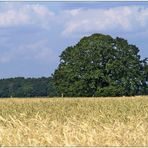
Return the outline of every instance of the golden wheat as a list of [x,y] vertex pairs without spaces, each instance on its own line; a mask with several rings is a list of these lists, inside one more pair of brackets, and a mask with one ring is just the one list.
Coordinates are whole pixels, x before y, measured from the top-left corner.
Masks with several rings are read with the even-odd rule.
[[148,146],[148,97],[140,96],[138,97],[100,98],[36,98],[16,99],[18,98],[6,99],[0,99],[0,146]]

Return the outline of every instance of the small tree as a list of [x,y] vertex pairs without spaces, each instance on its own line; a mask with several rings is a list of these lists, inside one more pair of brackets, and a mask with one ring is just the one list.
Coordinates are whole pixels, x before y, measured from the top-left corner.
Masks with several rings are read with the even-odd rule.
[[146,91],[147,83],[146,73],[144,69],[147,69],[147,65],[146,60],[140,60],[139,49],[134,45],[128,44],[127,40],[118,37],[115,39],[108,35],[98,34],[94,34],[90,36],[82,38],[76,45],[72,47],[72,46],[65,49],[60,56],[60,63],[58,67],[55,71],[53,75],[53,79],[59,93],[65,96],[120,96],[124,95],[128,96],[131,95],[135,95],[143,93]]

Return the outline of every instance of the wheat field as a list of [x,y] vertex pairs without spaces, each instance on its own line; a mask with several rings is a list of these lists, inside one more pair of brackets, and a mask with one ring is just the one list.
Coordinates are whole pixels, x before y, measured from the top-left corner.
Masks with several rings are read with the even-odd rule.
[[148,96],[139,96],[137,97],[129,97],[107,98],[26,98],[16,99],[18,98],[4,99],[0,99],[0,146],[148,146]]

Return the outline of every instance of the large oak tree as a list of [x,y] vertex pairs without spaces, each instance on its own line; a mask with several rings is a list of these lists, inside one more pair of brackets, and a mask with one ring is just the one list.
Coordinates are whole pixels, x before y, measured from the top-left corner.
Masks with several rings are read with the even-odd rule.
[[58,67],[55,71],[53,75],[54,82],[56,86],[59,93],[65,96],[120,96],[127,95],[125,96],[133,95],[148,94],[148,82],[147,84],[148,78],[147,79],[148,71],[148,67],[146,59],[142,60],[140,59],[139,50],[135,45],[131,45],[125,39],[117,37],[115,39],[108,35],[98,34],[94,34],[88,37],[84,37],[74,46],[69,47],[64,50],[60,56],[60,63]]

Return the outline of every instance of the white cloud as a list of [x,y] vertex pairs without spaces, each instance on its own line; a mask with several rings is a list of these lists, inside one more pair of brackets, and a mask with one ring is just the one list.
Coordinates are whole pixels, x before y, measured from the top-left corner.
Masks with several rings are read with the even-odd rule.
[[0,10],[0,27],[10,27],[14,26],[29,25],[38,25],[44,28],[48,28],[50,23],[54,16],[54,13],[49,10],[48,9],[46,6],[41,5],[37,4],[33,4],[31,5],[27,4],[19,5],[19,7],[16,6],[12,4],[9,4],[8,7],[6,7],[7,3],[4,3],[3,9]]
[[144,30],[147,27],[148,23],[148,8],[147,8],[143,6],[123,6],[111,8],[85,9],[79,8],[77,9],[63,10],[56,14],[53,12],[49,10],[48,6],[43,5],[39,4],[24,4],[16,5],[12,3],[4,3],[0,8],[0,27],[22,26],[25,25],[36,25],[46,29],[53,27],[58,24],[58,30],[61,30],[63,36],[67,36],[78,33],[98,32],[107,31],[117,31],[115,30],[129,32],[134,30],[134,32],[136,28],[138,30],[140,29]]
[[55,51],[50,48],[48,44],[48,40],[44,39],[40,40],[40,41],[25,45],[23,45],[19,46],[17,50],[19,55],[19,57],[20,55],[22,59],[31,60],[37,60],[35,61],[46,63],[44,62],[51,64],[49,63],[54,62],[57,57],[55,56],[57,56]]
[[76,9],[68,10],[63,11],[68,14],[66,15],[78,16],[81,12],[82,9],[80,8]]
[[[52,37],[56,27],[60,27],[56,29],[64,36],[70,36],[70,35],[74,36],[78,34],[82,34],[92,32],[98,32],[109,31],[116,32],[114,31],[121,32],[121,31],[128,32],[134,32],[135,34],[139,34],[138,29],[140,32],[144,32],[148,25],[148,8],[140,6],[127,6],[121,7],[123,6],[108,9],[104,8],[94,9],[80,9],[82,8],[60,11],[59,13],[55,14],[49,10],[47,6],[43,5],[35,4],[31,4],[15,5],[11,3],[6,7],[7,4],[0,6],[0,27],[6,27],[26,25],[39,25],[43,28],[49,28],[50,24],[57,25],[50,33],[48,29],[48,32]],[[50,47],[48,39],[39,38],[39,42],[23,43],[19,44],[15,43],[16,47],[14,50],[12,44],[11,46],[11,50],[3,51],[0,56],[0,62],[3,63],[9,62],[19,57],[23,59],[29,59],[40,60],[44,62],[55,61],[58,57],[56,52],[49,48]],[[43,38],[47,38],[46,34]],[[43,31],[41,30],[37,30],[38,32]],[[28,38],[24,40],[30,40]],[[10,47],[10,41],[8,46]],[[5,42],[5,38],[3,42]]]
[[43,40],[29,44],[23,45],[19,45],[19,46],[14,48],[14,49],[2,51],[0,57],[0,63],[9,63],[16,60],[19,61],[35,61],[39,63],[46,63],[50,64],[54,63],[58,56],[57,55],[55,51],[50,48],[49,49],[48,41],[46,40]]
[[67,36],[68,36],[75,33],[85,33],[94,31],[98,32],[105,31],[117,31],[115,30],[128,32],[132,31],[136,31],[135,29],[139,30],[140,29],[145,30],[143,29],[147,28],[148,22],[148,8],[137,6],[120,6],[122,7],[118,7],[107,9],[79,9],[69,10],[65,11],[65,18],[66,18],[65,22],[65,27],[63,31],[62,30],[62,35]]

